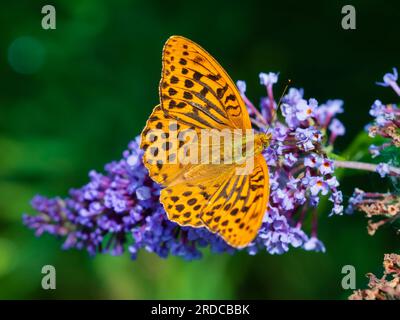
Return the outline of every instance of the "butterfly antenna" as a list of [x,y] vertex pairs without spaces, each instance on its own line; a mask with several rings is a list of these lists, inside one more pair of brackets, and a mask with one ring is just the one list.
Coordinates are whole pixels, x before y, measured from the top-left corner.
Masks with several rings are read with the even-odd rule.
[[287,84],[286,84],[284,89],[280,97],[277,108],[279,108],[281,104],[283,97],[285,94],[288,88],[291,83],[291,79],[288,79]]
[[288,80],[282,93],[278,102],[276,111],[273,116],[272,122],[271,123],[275,120],[277,113],[277,111],[281,105],[281,104],[283,97],[285,94],[288,88],[292,81],[290,80],[292,79],[288,79]]

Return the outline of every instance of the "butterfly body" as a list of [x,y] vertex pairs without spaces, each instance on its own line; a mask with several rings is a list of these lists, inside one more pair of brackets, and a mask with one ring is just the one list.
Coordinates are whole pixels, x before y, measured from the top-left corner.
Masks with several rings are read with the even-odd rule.
[[269,181],[268,168],[262,152],[269,145],[270,135],[263,133],[253,133],[249,116],[239,92],[227,73],[210,54],[193,42],[183,37],[173,35],[166,43],[163,50],[163,69],[159,88],[161,104],[154,109],[142,133],[141,146],[144,150],[143,162],[148,169],[151,178],[164,187],[161,191],[160,198],[169,219],[183,226],[206,227],[212,232],[218,233],[228,244],[239,248],[248,245],[255,237],[260,227],[267,207],[269,194]]
[[[266,133],[256,133],[254,136],[254,141],[251,143],[254,144],[254,150],[250,150],[250,152],[247,151],[246,155],[247,157],[251,156],[253,157],[258,155],[264,151],[269,146],[271,138],[271,135]],[[245,149],[248,144],[248,140],[247,142],[246,138],[242,145]]]

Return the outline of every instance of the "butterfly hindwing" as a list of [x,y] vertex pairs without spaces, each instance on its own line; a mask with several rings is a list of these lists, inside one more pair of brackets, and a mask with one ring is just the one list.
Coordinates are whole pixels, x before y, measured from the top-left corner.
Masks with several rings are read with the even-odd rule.
[[209,199],[209,203],[203,210],[202,219],[207,227],[213,232],[220,234],[226,242],[235,247],[244,247],[254,239],[261,225],[267,206],[269,195],[269,174],[265,159],[260,153],[255,159],[254,169],[251,173],[244,175],[238,175],[233,172],[225,180],[218,191]]
[[233,170],[233,166],[220,165],[219,168],[210,166],[204,167],[205,170],[188,180],[167,187],[161,190],[160,200],[164,207],[170,220],[174,221],[183,226],[187,226],[198,227],[205,226],[201,216],[210,199],[217,191],[225,179],[225,176]]

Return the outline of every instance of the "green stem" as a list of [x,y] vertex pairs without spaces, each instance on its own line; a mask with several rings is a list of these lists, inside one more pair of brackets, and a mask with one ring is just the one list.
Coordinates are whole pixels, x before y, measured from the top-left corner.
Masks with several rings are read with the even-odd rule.
[[[377,165],[375,164],[361,162],[355,161],[345,161],[335,160],[334,163],[335,167],[339,168],[343,168],[361,170],[376,172]],[[400,168],[389,166],[390,175],[400,176]]]

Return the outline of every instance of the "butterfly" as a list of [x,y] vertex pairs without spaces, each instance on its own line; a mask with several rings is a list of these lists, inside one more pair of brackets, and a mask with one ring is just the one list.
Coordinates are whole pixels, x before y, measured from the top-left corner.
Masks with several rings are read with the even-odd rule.
[[[269,145],[270,135],[263,133],[256,133],[252,138],[239,140],[232,148],[241,148],[250,141],[253,147],[245,151],[245,158],[253,161],[252,170],[245,174],[238,174],[238,169],[246,166],[229,153],[224,153],[220,142],[213,140],[209,145],[199,138],[204,130],[234,130],[234,136],[252,129],[250,118],[243,100],[237,88],[227,73],[214,58],[196,43],[181,36],[172,36],[165,43],[162,56],[162,76],[159,86],[160,104],[154,108],[141,135],[141,147],[144,151],[143,161],[152,179],[163,187],[160,193],[160,200],[163,205],[169,219],[183,226],[204,227],[219,235],[230,245],[237,248],[245,247],[254,240],[262,223],[269,199],[269,175],[266,161],[261,152]],[[189,161],[199,152],[204,154],[204,145],[209,162]],[[194,133],[191,140],[184,135]]]

